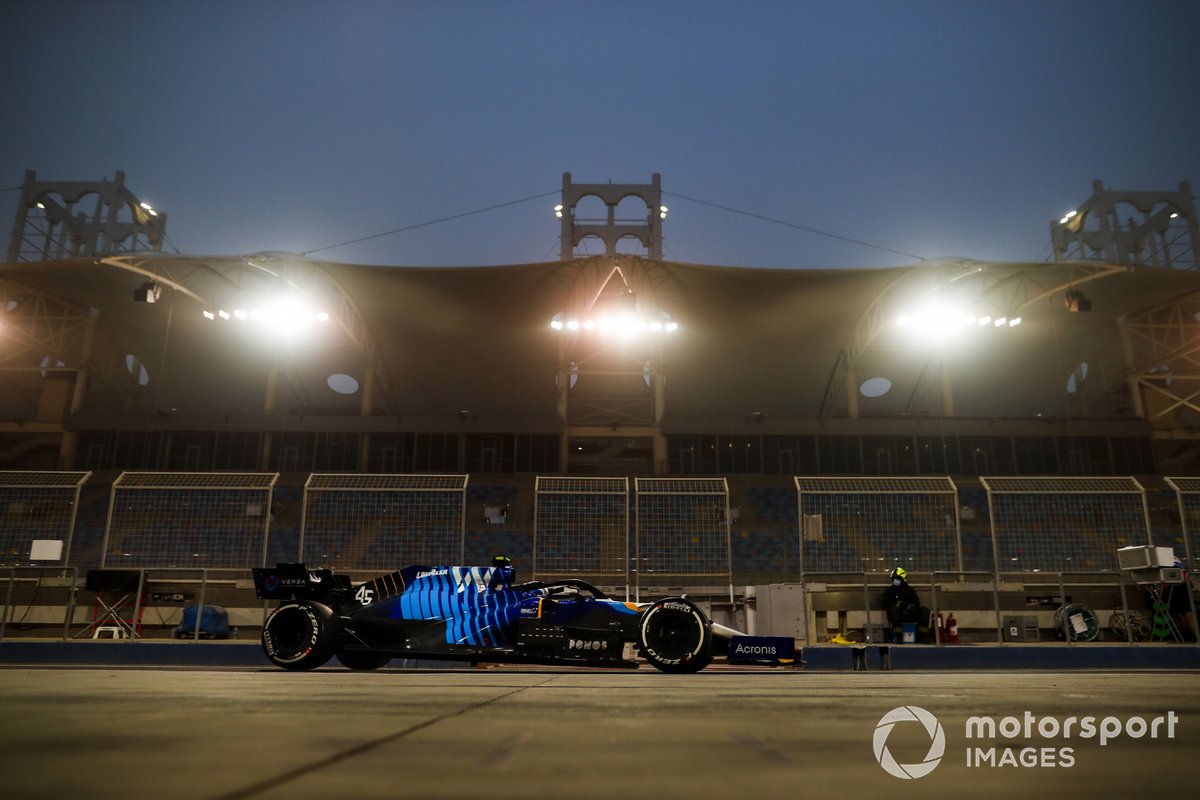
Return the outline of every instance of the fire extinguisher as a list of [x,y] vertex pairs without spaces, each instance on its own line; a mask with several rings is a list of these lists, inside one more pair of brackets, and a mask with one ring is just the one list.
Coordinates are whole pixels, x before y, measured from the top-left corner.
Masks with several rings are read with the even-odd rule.
[[946,623],[947,643],[959,643],[959,639],[957,631],[958,623],[952,611],[947,618]]

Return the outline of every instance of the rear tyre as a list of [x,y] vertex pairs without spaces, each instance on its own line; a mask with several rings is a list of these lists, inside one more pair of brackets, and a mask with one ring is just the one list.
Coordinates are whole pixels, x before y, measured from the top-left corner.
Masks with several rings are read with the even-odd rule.
[[655,668],[668,673],[691,673],[700,671],[712,661],[711,645],[712,641],[711,625],[700,608],[686,599],[678,598],[668,598],[655,603],[643,613],[639,628],[639,645],[641,653]]
[[349,651],[337,653],[336,658],[346,668],[357,671],[370,671],[382,668],[391,660],[391,656],[373,652]]
[[292,601],[282,605],[273,611],[264,624],[262,635],[262,646],[268,658],[279,667],[290,670],[310,670],[324,665],[332,657],[340,636],[339,625],[331,609],[323,604],[311,601]]

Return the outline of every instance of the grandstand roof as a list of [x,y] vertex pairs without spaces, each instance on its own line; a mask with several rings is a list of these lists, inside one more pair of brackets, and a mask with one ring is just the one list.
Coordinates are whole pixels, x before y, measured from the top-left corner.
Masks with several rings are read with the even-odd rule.
[[[24,350],[8,357],[27,366],[78,366],[89,309],[98,309],[92,381],[83,415],[136,425],[173,415],[173,425],[203,429],[262,421],[267,370],[278,364],[283,397],[277,412],[322,421],[318,429],[362,423],[362,396],[336,394],[325,382],[332,373],[347,373],[366,385],[367,362],[379,365],[370,411],[377,424],[438,430],[467,423],[477,430],[558,430],[555,379],[562,338],[547,323],[565,308],[586,272],[613,262],[640,276],[639,298],[668,313],[681,324],[656,357],[667,376],[665,432],[697,432],[759,422],[763,433],[786,421],[846,417],[849,387],[871,377],[888,377],[893,389],[879,398],[856,397],[861,418],[940,417],[944,414],[943,366],[950,379],[954,415],[965,418],[1111,418],[1132,416],[1123,386],[1127,368],[1118,321],[1200,292],[1200,273],[1147,268],[1127,269],[1095,264],[939,262],[887,269],[768,269],[697,265],[626,257],[565,262],[454,268],[387,267],[321,262],[275,253],[250,257],[145,256],[2,265],[0,271],[9,322],[43,311],[45,329],[22,328]],[[233,321],[206,320],[201,311],[232,307],[248,294],[281,291],[282,279],[318,293],[336,319],[310,342],[286,346]],[[1022,316],[1018,328],[983,326],[953,336],[955,346],[937,349],[901,337],[894,318],[916,299],[954,295],[974,314]],[[14,379],[25,392],[6,392],[0,405],[7,418],[37,419],[36,370]],[[158,303],[134,303],[133,292],[151,278],[165,287]],[[1062,293],[1075,286],[1093,302],[1091,312],[1068,312]],[[138,385],[139,362],[149,380]]]

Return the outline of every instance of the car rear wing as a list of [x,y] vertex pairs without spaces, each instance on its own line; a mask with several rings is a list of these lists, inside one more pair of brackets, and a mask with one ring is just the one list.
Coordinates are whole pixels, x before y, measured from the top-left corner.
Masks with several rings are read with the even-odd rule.
[[310,569],[303,563],[278,563],[274,568],[253,568],[255,590],[258,598],[266,600],[308,599],[321,600],[336,592],[348,592],[351,586],[349,575],[335,575],[331,569]]

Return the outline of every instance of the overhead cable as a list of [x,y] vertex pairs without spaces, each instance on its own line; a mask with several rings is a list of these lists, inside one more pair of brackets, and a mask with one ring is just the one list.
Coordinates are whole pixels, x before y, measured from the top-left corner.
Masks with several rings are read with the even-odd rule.
[[562,191],[556,189],[551,191],[448,216],[398,228],[391,230],[304,251],[300,254],[305,256],[315,253],[392,235],[428,226],[490,211],[558,194]]
[[664,190],[662,194],[682,199],[687,201],[752,218],[776,224],[830,238],[926,262],[926,257],[864,241],[774,218],[730,207]]

